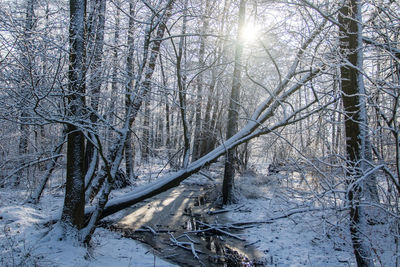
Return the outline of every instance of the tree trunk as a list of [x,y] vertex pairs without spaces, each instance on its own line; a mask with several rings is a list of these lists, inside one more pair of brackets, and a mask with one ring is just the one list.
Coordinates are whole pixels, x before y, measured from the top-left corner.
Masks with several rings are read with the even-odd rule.
[[[116,116],[116,111],[115,109],[117,105],[119,93],[118,90],[119,89],[118,82],[118,74],[120,70],[119,65],[119,53],[120,29],[120,10],[116,7],[116,13],[114,16],[115,22],[114,20],[115,25],[114,32],[114,40],[113,44],[112,53],[113,58],[112,60],[113,66],[112,64],[111,85],[111,91],[109,107],[109,123],[114,126],[115,122]],[[115,135],[111,132],[109,139],[113,142]],[[120,0],[113,1],[117,7],[120,5]]]
[[87,179],[88,180],[87,185],[91,181],[97,169],[98,158],[98,152],[94,145],[95,141],[94,134],[97,130],[96,124],[98,119],[97,114],[99,110],[99,101],[103,74],[102,61],[104,40],[105,20],[106,0],[91,0],[91,4],[93,9],[91,15],[93,18],[89,26],[88,43],[93,43],[91,59],[92,57],[92,64],[89,66],[90,70],[89,91],[90,99],[90,106],[91,110],[90,115],[90,119],[94,133],[90,132],[88,134],[91,140],[87,140],[85,155],[85,167]]
[[[69,228],[77,230],[81,229],[84,224],[84,207],[85,203],[84,194],[84,178],[85,174],[84,157],[84,135],[78,124],[77,125],[71,123],[67,125],[67,154],[66,189],[63,209],[60,221],[66,231]],[[85,33],[84,29],[86,13],[86,0],[70,0],[70,17],[69,40],[70,45],[69,68],[68,76],[69,82],[68,107],[67,114],[72,122],[77,122],[84,116],[85,96]]]
[[150,127],[151,129],[150,120],[150,98],[151,88],[149,88],[149,91],[144,101],[144,105],[143,126],[142,141],[141,158],[144,163],[148,163],[149,162],[150,152],[150,131],[151,133]]
[[199,58],[199,70],[200,72],[197,78],[197,90],[195,112],[195,122],[194,137],[192,157],[192,162],[200,158],[201,152],[201,145],[203,136],[201,131],[202,119],[202,113],[203,89],[204,79],[203,74],[205,66],[204,58],[205,54],[205,48],[206,38],[205,34],[207,33],[208,27],[208,19],[210,11],[209,6],[209,0],[206,0],[205,6],[203,12],[204,16],[202,18],[202,26],[200,39]]
[[[226,138],[227,140],[237,132],[238,122],[240,95],[241,78],[242,66],[241,66],[243,47],[242,31],[245,22],[246,4],[246,0],[240,0],[239,14],[238,31],[236,40],[235,55],[235,61],[231,94],[229,103],[228,118]],[[235,149],[228,149],[226,154],[223,184],[222,194],[223,198],[223,205],[235,202],[234,189],[235,162],[236,154]]]
[[[298,119],[291,121],[296,117],[297,111],[290,115],[283,120],[265,128],[258,129],[263,123],[272,117],[274,112],[280,105],[281,101],[285,101],[285,99],[300,88],[308,81],[314,77],[317,73],[311,73],[297,83],[281,96],[271,97],[265,101],[258,107],[249,121],[244,127],[228,140],[201,158],[194,162],[190,163],[187,167],[175,172],[168,174],[154,182],[136,189],[129,193],[125,196],[109,201],[99,218],[103,218],[142,201],[165,191],[178,185],[184,180],[204,167],[216,161],[221,156],[225,154],[227,149],[233,149],[239,145],[259,136],[270,133],[290,124]],[[85,214],[88,218],[94,210],[94,208],[88,208]]]
[[[372,195],[367,193],[370,189],[370,182],[358,181],[367,170],[365,161],[370,161],[368,154],[368,140],[365,101],[365,91],[363,85],[363,77],[358,69],[362,69],[361,17],[361,3],[357,0],[347,0],[346,5],[341,8],[339,16],[340,51],[345,60],[340,69],[341,75],[342,96],[345,118],[346,149],[347,155],[347,181],[349,186],[347,199],[351,207],[350,212],[350,229],[354,251],[358,266],[374,266],[370,244],[369,244],[365,237],[367,228],[367,207],[360,205],[360,201],[367,196],[367,200],[371,200]],[[370,180],[369,176],[363,180]]]
[[[21,72],[21,81],[20,79],[21,94],[24,99],[23,99],[21,107],[20,122],[21,120],[20,129],[20,136],[18,148],[18,153],[20,158],[19,165],[24,165],[25,164],[28,151],[28,143],[30,132],[30,126],[28,125],[28,121],[29,113],[27,109],[27,101],[30,97],[30,91],[29,86],[31,77],[29,72],[33,71],[32,68],[33,61],[29,56],[33,47],[32,33],[34,26],[34,8],[35,0],[26,0],[26,12],[24,32],[21,48],[21,63],[23,64]],[[15,180],[15,185],[19,185],[23,172],[23,171],[17,173]]]
[[[131,104],[131,95],[133,90],[134,78],[134,69],[133,58],[135,49],[134,44],[134,16],[135,14],[134,5],[131,1],[129,4],[129,15],[130,13],[129,19],[128,38],[127,42],[128,44],[128,54],[126,64],[126,69],[128,81],[127,82],[125,100],[125,109],[127,113]],[[132,133],[130,127],[127,134],[125,146],[125,169],[127,178],[131,179],[135,177],[134,170],[134,149],[132,145]]]
[[[149,89],[160,49],[163,36],[166,29],[166,23],[171,15],[171,11],[174,0],[170,0],[166,5],[161,15],[158,13],[157,32],[154,40],[150,49],[150,37],[151,31],[147,30],[144,46],[144,56],[142,65],[139,71],[137,82],[135,85],[135,95],[129,95],[130,104],[126,113],[125,118],[124,125],[119,138],[114,147],[110,152],[107,160],[105,160],[105,170],[98,173],[96,180],[105,180],[103,187],[102,193],[99,197],[96,207],[90,211],[91,215],[86,227],[81,232],[82,238],[86,243],[90,241],[92,235],[96,227],[96,223],[101,217],[113,185],[119,167],[122,160],[123,153],[127,138],[127,135],[139,111],[143,101],[147,94]],[[143,74],[144,80],[142,83],[139,78],[142,78]],[[148,59],[148,56],[149,49],[150,51],[150,55]]]
[[183,139],[184,143],[183,154],[183,161],[182,165],[185,169],[189,162],[190,152],[190,137],[188,123],[187,119],[186,98],[186,68],[186,64],[183,64],[185,66],[182,68],[182,59],[185,63],[186,58],[184,55],[184,50],[187,47],[184,47],[186,30],[187,19],[186,12],[187,8],[188,0],[186,0],[185,3],[181,34],[178,50],[176,54],[176,60],[177,58],[176,66],[176,70],[178,89],[178,93],[180,109],[180,115],[183,128]]
[[[326,107],[319,108],[315,111],[303,116],[297,117],[299,113],[318,101],[315,99],[301,109],[287,116],[282,120],[265,128],[260,126],[271,118],[278,107],[305,84],[312,79],[319,73],[320,69],[314,69],[297,81],[289,89],[287,87],[289,83],[297,73],[304,73],[305,71],[300,72],[296,71],[296,67],[303,52],[317,34],[313,34],[300,49],[292,66],[284,81],[277,86],[269,97],[259,105],[244,127],[229,139],[209,153],[196,161],[191,163],[185,168],[173,173],[168,174],[154,182],[136,189],[121,198],[114,199],[108,202],[106,207],[98,218],[103,218],[139,202],[179,185],[182,181],[205,166],[210,164],[226,153],[226,150],[232,149],[245,142],[262,135],[270,133],[280,128],[300,120]],[[86,216],[90,216],[94,212],[95,208],[86,209]],[[320,28],[315,31],[319,32]]]

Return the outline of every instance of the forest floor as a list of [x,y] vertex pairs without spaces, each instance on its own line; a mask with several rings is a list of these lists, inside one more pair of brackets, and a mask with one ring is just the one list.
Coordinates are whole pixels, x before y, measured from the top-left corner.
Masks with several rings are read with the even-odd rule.
[[[46,241],[43,238],[50,229],[42,224],[50,218],[60,213],[63,200],[63,186],[54,179],[38,205],[22,204],[28,196],[27,190],[18,190],[14,188],[0,188],[0,266],[195,266],[224,266],[217,259],[222,257],[217,252],[220,241],[232,250],[231,254],[242,260],[244,266],[253,266],[260,263],[266,266],[355,266],[346,220],[347,212],[330,209],[325,209],[313,194],[305,189],[314,181],[302,178],[294,171],[284,171],[268,176],[266,165],[259,165],[237,177],[239,203],[223,207],[227,212],[211,215],[206,212],[222,209],[217,204],[221,172],[219,166],[205,170],[208,176],[214,178],[213,182],[201,174],[194,175],[183,182],[180,186],[135,206],[108,217],[94,233],[92,245],[88,250],[66,242]],[[226,227],[228,232],[245,240],[241,241],[214,230],[212,234],[202,235],[187,233],[191,240],[187,237],[177,238],[184,233],[207,228],[198,221],[212,225],[224,225],[247,222],[245,229],[235,230]],[[174,237],[179,242],[193,243],[196,250],[208,253],[199,255],[200,261],[194,258],[192,252],[172,245]],[[137,183],[146,183],[157,178],[153,176],[141,178]],[[114,191],[113,195],[117,196],[129,191],[130,187]],[[156,240],[153,231],[159,231]],[[136,234],[132,234],[133,230],[139,230]]]

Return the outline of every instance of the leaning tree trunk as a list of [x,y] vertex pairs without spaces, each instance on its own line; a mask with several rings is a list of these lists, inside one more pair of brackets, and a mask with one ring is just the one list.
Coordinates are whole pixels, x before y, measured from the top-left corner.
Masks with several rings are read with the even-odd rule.
[[[110,152],[108,158],[103,157],[105,155],[101,150],[100,152],[104,160],[105,168],[96,176],[99,183],[104,183],[102,192],[98,199],[96,207],[90,211],[91,215],[86,227],[80,231],[85,244],[89,242],[93,233],[96,228],[96,222],[100,219],[112,189],[118,169],[122,160],[123,153],[127,138],[127,134],[136,118],[144,99],[148,93],[154,71],[159,53],[163,36],[166,29],[166,24],[171,15],[171,11],[174,0],[169,0],[165,7],[164,11],[162,15],[156,14],[158,15],[157,32],[150,50],[150,39],[151,31],[147,30],[147,35],[145,39],[144,54],[143,62],[140,70],[138,76],[139,77],[135,86],[135,94],[130,96],[130,106],[129,106],[125,116],[124,126],[120,136],[114,147]],[[144,80],[140,81],[141,76],[144,75]],[[148,55],[149,49],[150,51],[150,55]],[[98,147],[101,149],[101,145]]]
[[[231,94],[230,98],[228,114],[228,121],[227,128],[226,139],[228,139],[234,135],[237,131],[238,125],[238,121],[240,96],[241,76],[242,69],[241,62],[243,47],[242,30],[244,26],[244,22],[246,9],[246,0],[241,0],[239,10],[239,24],[237,36],[236,40],[235,55],[235,61]],[[222,194],[223,198],[223,204],[227,204],[235,202],[234,189],[235,161],[236,153],[234,149],[228,149],[226,154],[223,184]]]
[[346,149],[347,155],[347,181],[349,187],[347,197],[350,207],[350,229],[354,252],[358,266],[374,266],[370,245],[366,239],[367,221],[367,207],[360,205],[362,199],[372,200],[372,196],[367,192],[371,190],[371,182],[369,177],[361,179],[367,170],[365,161],[371,161],[368,152],[368,141],[366,111],[364,99],[365,95],[362,73],[361,74],[362,64],[361,15],[361,3],[357,0],[347,0],[346,5],[341,8],[339,15],[340,52],[344,58],[344,62],[340,68],[341,74],[341,78],[342,96],[345,118]]

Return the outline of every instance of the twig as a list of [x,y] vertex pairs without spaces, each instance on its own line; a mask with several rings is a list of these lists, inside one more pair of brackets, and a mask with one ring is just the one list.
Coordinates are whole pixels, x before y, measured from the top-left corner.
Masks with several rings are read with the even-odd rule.
[[217,231],[224,234],[237,239],[242,241],[246,241],[246,240],[238,236],[221,229],[215,226],[213,226],[209,224],[196,220],[196,222],[197,222],[208,227]]
[[195,244],[199,244],[200,243],[196,241],[191,238],[188,234],[185,233],[176,238],[176,240],[181,239],[179,238],[185,237],[190,241]]
[[[162,233],[175,232],[175,230],[165,229],[159,229],[155,232],[158,233]],[[140,228],[138,229],[133,231],[138,233],[143,232],[150,232],[154,233],[149,229]]]
[[157,233],[152,227],[145,225],[144,227],[148,229],[155,235],[157,235]]
[[346,207],[341,208],[335,207],[328,208],[330,207],[327,207],[323,208],[301,208],[292,210],[282,215],[264,220],[258,221],[249,221],[233,223],[230,225],[235,226],[251,225],[260,224],[265,224],[272,223],[276,220],[289,217],[290,216],[299,213],[309,212],[316,211],[325,211],[329,209],[333,209],[341,211],[347,210],[349,208],[347,207]]
[[[196,253],[203,253],[203,252],[196,250],[193,243],[191,242],[183,242],[177,241],[177,239],[170,233],[169,232],[170,236],[170,241],[175,245],[186,250],[191,251],[195,259],[199,260],[198,254]],[[186,247],[187,245],[191,247],[190,248]]]
[[3,179],[4,181],[10,178],[17,173],[23,169],[34,165],[43,162],[54,159],[64,156],[64,154],[58,154],[46,158],[35,160],[32,161],[23,165],[15,170],[10,174],[4,178]]
[[215,181],[214,178],[213,178],[204,172],[203,171],[199,171],[199,174],[203,175],[203,176],[212,181]]
[[239,206],[234,208],[226,209],[222,209],[213,211],[209,210],[207,213],[207,214],[212,215],[223,213],[231,211],[235,211],[238,210],[244,206],[245,205],[241,205]]
[[251,243],[245,244],[244,247],[247,247],[255,244],[261,241],[262,240],[258,240],[256,241],[255,241]]

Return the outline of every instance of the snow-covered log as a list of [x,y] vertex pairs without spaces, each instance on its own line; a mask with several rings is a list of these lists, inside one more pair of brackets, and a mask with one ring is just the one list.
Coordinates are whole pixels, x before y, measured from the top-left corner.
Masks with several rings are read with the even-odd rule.
[[[225,154],[227,149],[233,148],[256,137],[273,132],[277,129],[295,122],[301,119],[297,115],[302,111],[311,106],[315,101],[310,102],[310,104],[298,110],[287,116],[282,120],[277,122],[269,127],[262,127],[262,125],[267,119],[272,117],[274,113],[281,103],[319,73],[320,69],[315,69],[308,73],[299,81],[279,96],[271,96],[257,108],[252,117],[255,120],[250,120],[244,127],[233,136],[222,144],[201,158],[191,163],[185,168],[173,173],[168,174],[154,182],[144,186],[136,188],[125,196],[108,201],[100,218],[103,218],[128,207],[141,201],[159,194],[169,189],[179,185],[182,181],[218,159],[221,156]],[[88,216],[94,211],[94,207],[90,207],[86,209],[85,215]],[[307,116],[313,114],[308,112]]]

